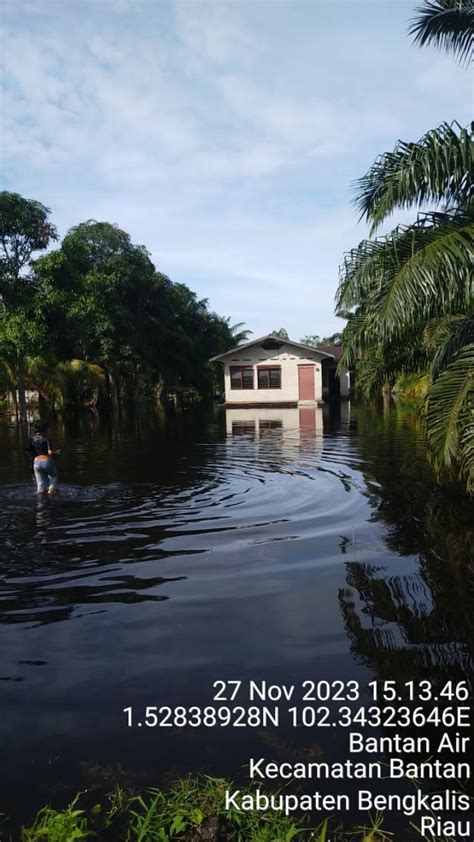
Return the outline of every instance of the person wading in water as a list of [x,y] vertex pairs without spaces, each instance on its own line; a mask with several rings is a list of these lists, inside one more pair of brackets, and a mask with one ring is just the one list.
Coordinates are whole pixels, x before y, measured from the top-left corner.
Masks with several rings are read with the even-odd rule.
[[54,456],[61,451],[53,451],[51,440],[47,437],[48,431],[48,425],[45,421],[39,420],[34,423],[35,434],[29,439],[27,452],[31,454],[33,471],[37,485],[37,493],[42,494],[47,493],[52,494],[57,492],[58,474],[54,460]]

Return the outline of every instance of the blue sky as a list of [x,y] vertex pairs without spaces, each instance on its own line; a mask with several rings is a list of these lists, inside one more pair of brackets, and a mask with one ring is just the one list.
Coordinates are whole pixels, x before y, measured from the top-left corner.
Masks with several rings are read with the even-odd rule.
[[449,58],[433,50],[413,48],[406,33],[416,0],[108,0],[4,0],[3,29],[2,157],[3,187],[49,205],[61,236],[73,225],[90,218],[115,222],[130,233],[134,242],[146,244],[158,269],[208,298],[212,309],[248,326],[258,336],[283,325],[295,340],[308,333],[329,334],[343,325],[333,314],[340,256],[367,234],[351,205],[351,183],[365,172],[377,154],[393,147],[395,139],[414,140],[445,119],[468,123],[472,106],[469,74]]

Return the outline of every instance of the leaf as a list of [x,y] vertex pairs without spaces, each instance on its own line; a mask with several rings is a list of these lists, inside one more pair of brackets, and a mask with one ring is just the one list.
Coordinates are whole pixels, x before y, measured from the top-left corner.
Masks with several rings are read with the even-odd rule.
[[451,53],[462,63],[467,63],[472,55],[474,20],[474,9],[472,0],[425,0],[424,5],[417,7],[417,16],[409,30],[409,34],[414,36],[414,43],[420,46],[431,45]]
[[178,814],[174,818],[169,830],[171,837],[176,833],[178,833],[185,829],[187,825],[187,823],[182,815]]
[[474,342],[462,348],[455,360],[441,373],[428,392],[427,401],[426,421],[428,440],[437,467],[445,466],[449,469],[459,464],[461,475],[466,478],[470,490],[474,490]]
[[355,203],[360,212],[360,217],[372,223],[372,233],[377,229],[386,217],[396,209],[420,206],[426,202],[459,206],[472,194],[472,157],[472,143],[468,129],[461,127],[456,121],[451,125],[445,122],[438,127],[429,131],[417,142],[398,141],[393,151],[380,155],[365,175],[356,182],[356,196]]
[[191,815],[191,819],[192,823],[198,826],[201,825],[205,817],[204,813],[199,809],[197,808],[192,811]]

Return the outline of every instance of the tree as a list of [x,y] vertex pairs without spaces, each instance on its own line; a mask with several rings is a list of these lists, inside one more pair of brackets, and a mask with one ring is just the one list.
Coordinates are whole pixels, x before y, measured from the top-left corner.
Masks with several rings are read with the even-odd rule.
[[280,328],[280,329],[272,331],[271,335],[279,338],[285,340],[289,340],[289,336],[288,333],[285,328]]
[[329,346],[337,346],[342,344],[342,333],[337,332],[329,336],[321,338],[319,335],[305,335],[300,341],[301,343],[314,348]]
[[[47,223],[47,209],[33,202],[37,225],[19,225],[31,203],[13,194],[3,194],[3,236],[0,280],[9,298],[0,315],[0,388],[6,396],[12,393],[12,377],[39,394],[44,408],[87,405],[94,409],[97,400],[106,397],[115,410],[121,403],[157,400],[163,390],[189,393],[194,399],[213,391],[215,372],[208,359],[233,347],[242,325],[234,325],[209,310],[207,299],[201,299],[184,284],[174,283],[155,268],[145,247],[133,243],[128,233],[111,223],[89,220],[74,227],[65,236],[59,248],[31,261],[32,254],[56,236],[54,228]],[[26,420],[25,400],[21,415]]]
[[20,291],[19,288],[23,270],[28,266],[34,252],[46,249],[51,241],[57,239],[56,227],[48,220],[50,210],[36,200],[28,200],[15,193],[4,191],[0,193],[0,297],[5,305],[17,300]]
[[34,269],[53,293],[52,302],[56,306],[53,319],[57,322],[57,308],[62,308],[69,327],[68,333],[74,347],[68,349],[69,355],[99,364],[105,371],[113,406],[119,408],[121,382],[128,376],[133,383],[136,379],[139,362],[147,355],[151,315],[154,309],[152,299],[155,292],[155,269],[145,248],[132,244],[128,234],[114,225],[90,220],[70,230],[63,240],[59,255],[50,256],[43,262],[37,261]]
[[[213,371],[208,364],[209,357],[229,349],[234,344],[227,321],[210,312],[205,298],[201,300],[186,285],[172,282],[168,277],[156,271],[144,246],[134,245],[126,232],[111,224],[90,220],[70,229],[60,248],[34,262],[35,281],[40,293],[36,309],[47,329],[52,352],[59,361],[75,360],[98,366],[104,375],[111,404],[117,410],[123,401],[136,403],[153,398],[164,389],[182,392],[187,389],[203,394],[212,390]],[[69,378],[69,396],[73,388],[79,389],[79,378]]]
[[[358,182],[356,203],[362,216],[372,225],[372,234],[395,209],[415,207],[428,200],[442,209],[418,214],[412,225],[399,225],[382,238],[363,241],[343,259],[336,306],[353,314],[343,335],[342,365],[354,365],[357,351],[362,353],[362,359],[385,360],[387,352],[399,357],[392,373],[424,365],[429,367],[432,383],[427,396],[427,432],[435,463],[452,471],[454,465],[474,490],[474,429],[470,420],[474,398],[474,361],[469,349],[473,336],[472,256],[474,252],[474,207],[472,196],[473,147],[468,130],[456,125],[443,125],[429,132],[416,143],[398,143],[393,152],[380,156],[365,176]],[[375,386],[381,378],[371,377]]]
[[470,60],[472,56],[474,33],[474,5],[472,0],[425,0],[417,9],[417,14],[408,32],[414,37],[414,43],[422,46],[431,45],[451,53],[462,63]]
[[234,344],[240,345],[248,340],[253,331],[245,328],[245,323],[243,322],[237,323],[233,325],[231,323],[231,317],[227,317],[225,321],[228,327]]
[[307,335],[301,338],[300,342],[305,345],[316,348],[321,344],[321,337],[318,335]]
[[[22,310],[29,307],[32,293],[30,275],[26,272],[34,252],[46,249],[51,241],[57,239],[56,229],[49,220],[49,209],[36,200],[28,200],[17,194],[2,190],[0,194],[0,306],[2,313],[2,320],[8,320],[9,324],[1,327],[0,342],[7,335],[7,348],[3,347],[3,354],[7,353],[10,367],[15,371],[18,391],[19,417],[21,422],[27,422],[27,412],[24,361],[24,356],[27,349],[27,328]],[[17,308],[15,313],[9,312],[13,308]],[[23,328],[18,330],[19,323]]]

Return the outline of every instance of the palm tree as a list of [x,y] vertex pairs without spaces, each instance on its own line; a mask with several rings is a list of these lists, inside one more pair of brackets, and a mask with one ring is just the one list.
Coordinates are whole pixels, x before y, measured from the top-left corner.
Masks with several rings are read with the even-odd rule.
[[409,34],[414,36],[414,43],[421,46],[432,45],[451,53],[462,63],[467,62],[472,56],[474,32],[474,5],[473,0],[425,0],[422,5],[417,8],[417,14],[409,30]]
[[[439,468],[454,469],[466,480],[470,490],[474,491],[474,345],[473,257],[474,253],[473,146],[468,130],[456,125],[443,124],[414,143],[398,143],[393,151],[379,157],[367,173],[357,184],[356,204],[362,217],[369,221],[373,235],[385,219],[396,209],[417,208],[428,201],[435,206],[435,211],[418,213],[412,225],[400,225],[381,238],[363,241],[344,258],[336,300],[339,311],[351,311],[352,315],[344,332],[342,365],[354,365],[356,352],[361,352],[367,370],[364,376],[367,391],[380,385],[380,369],[388,358],[394,365],[391,372],[429,367],[432,385],[428,392],[426,412],[427,435],[435,463]],[[373,357],[373,365],[367,363],[367,356]]]
[[15,411],[16,418],[18,419],[19,411],[17,395],[17,378],[16,373],[12,365],[6,359],[0,359],[0,396],[5,397],[8,403],[12,401]]
[[243,322],[237,323],[233,325],[230,324],[231,318],[232,317],[228,317],[224,320],[227,325],[233,340],[237,345],[241,344],[247,341],[249,337],[253,332],[249,329],[245,329],[245,323]]
[[[44,406],[50,411],[56,407],[62,407],[66,405],[87,406],[94,411],[97,398],[101,390],[105,385],[105,375],[103,370],[99,365],[79,359],[66,360],[58,363],[54,358],[41,356],[28,356],[23,359],[22,368],[28,390],[37,393]],[[0,364],[0,393],[8,394],[12,397],[16,413],[18,410],[16,392],[18,374],[14,366],[2,360]]]

